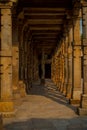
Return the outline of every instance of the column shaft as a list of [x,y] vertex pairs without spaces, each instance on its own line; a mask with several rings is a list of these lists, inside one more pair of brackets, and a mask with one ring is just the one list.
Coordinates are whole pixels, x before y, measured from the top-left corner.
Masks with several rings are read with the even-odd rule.
[[45,82],[45,54],[43,49],[42,51],[42,61],[41,65],[42,73],[41,80],[41,84],[44,84]]
[[83,38],[82,36],[83,40],[82,38],[83,43],[82,41],[83,45],[82,43],[83,47],[83,60],[82,64],[83,74],[83,78],[82,76],[83,80],[83,86],[82,91],[81,102],[79,110],[79,114],[82,115],[87,115],[87,7],[86,6],[84,7],[83,5],[82,9],[83,15],[82,13],[83,17],[82,16],[83,20],[82,18],[83,22]]
[[79,104],[80,102],[81,88],[81,43],[80,28],[80,19],[79,18],[75,21],[74,26],[73,32],[74,30],[73,35],[73,39],[74,37],[73,42],[73,72],[72,75],[73,73],[72,77],[73,75],[72,79],[73,77],[72,81],[73,80],[72,84],[73,82],[72,91],[72,96],[71,94],[72,98],[71,96],[72,100],[71,98],[71,103]]
[[1,10],[1,26],[2,24],[1,29],[1,51],[0,55],[1,59],[0,61],[1,67],[0,71],[1,70],[0,74],[1,76],[1,94],[0,111],[3,112],[12,112],[13,110],[12,93],[12,22],[11,9],[9,8],[4,8],[2,9]]
[[67,49],[68,53],[68,81],[67,88],[66,95],[70,100],[71,96],[72,84],[72,28],[69,29],[68,40],[68,51]]

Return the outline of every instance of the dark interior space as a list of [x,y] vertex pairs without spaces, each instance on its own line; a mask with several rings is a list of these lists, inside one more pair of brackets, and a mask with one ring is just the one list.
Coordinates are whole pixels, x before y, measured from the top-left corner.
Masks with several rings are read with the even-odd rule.
[[45,78],[51,78],[51,64],[45,64]]

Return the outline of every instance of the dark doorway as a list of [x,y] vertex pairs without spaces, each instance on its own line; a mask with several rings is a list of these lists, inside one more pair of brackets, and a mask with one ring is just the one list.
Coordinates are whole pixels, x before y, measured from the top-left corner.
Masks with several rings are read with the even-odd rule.
[[51,78],[51,64],[45,64],[45,78]]
[[39,78],[41,79],[42,72],[41,67],[41,63],[39,66]]

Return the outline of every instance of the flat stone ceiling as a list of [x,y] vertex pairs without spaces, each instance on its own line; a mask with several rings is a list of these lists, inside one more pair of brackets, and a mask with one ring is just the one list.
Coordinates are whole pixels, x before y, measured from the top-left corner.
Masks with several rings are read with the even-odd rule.
[[28,23],[29,27],[31,36],[32,38],[32,42],[34,45],[38,50],[39,53],[42,49],[43,48],[45,48],[45,52],[49,54],[53,54],[52,53],[58,43],[60,36],[63,32],[63,28],[67,18],[67,9],[68,11],[72,9],[72,0],[19,0],[18,3],[17,10],[19,14],[22,11],[24,15],[24,19],[29,22]]

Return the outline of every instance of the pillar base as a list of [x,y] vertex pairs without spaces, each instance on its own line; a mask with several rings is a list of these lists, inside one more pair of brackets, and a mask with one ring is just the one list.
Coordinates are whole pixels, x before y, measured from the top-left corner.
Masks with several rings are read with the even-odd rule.
[[13,98],[16,99],[20,98],[20,93],[18,88],[17,88],[13,90]]
[[10,117],[14,116],[14,103],[11,101],[0,101],[0,113],[1,113],[3,117]]
[[86,115],[87,117],[87,94],[83,94],[81,97],[81,101],[80,108],[78,108],[78,114],[80,115],[84,115],[82,116]]
[[41,79],[41,85],[44,85],[45,83],[45,79]]
[[71,94],[66,94],[66,98],[71,99]]
[[24,85],[23,81],[19,81],[19,90],[20,88],[19,92],[20,90],[20,95],[21,97],[25,97],[26,96],[26,92],[25,83]]
[[78,108],[78,114],[81,116],[87,116],[87,109],[83,108]]
[[66,91],[64,89],[63,94],[65,97],[66,95]]
[[67,82],[66,84],[65,82],[64,87],[63,93],[66,97],[67,89],[66,91],[67,86]]
[[75,105],[79,105],[80,104],[80,100],[76,99],[70,99],[69,102],[70,104]]
[[26,93],[29,94],[32,88],[32,83],[30,82],[28,81],[30,80],[26,81]]
[[84,93],[81,97],[81,108],[86,109],[87,109],[87,95],[85,94]]

